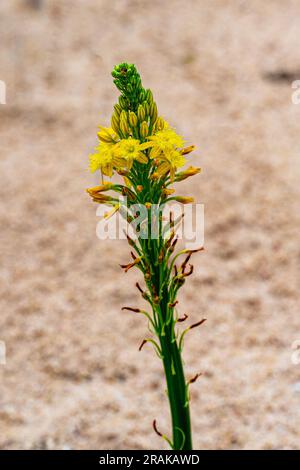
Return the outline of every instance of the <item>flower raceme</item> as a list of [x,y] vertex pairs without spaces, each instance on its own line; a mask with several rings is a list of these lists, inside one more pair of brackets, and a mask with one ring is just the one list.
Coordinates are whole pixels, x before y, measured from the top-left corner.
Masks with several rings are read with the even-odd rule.
[[[159,116],[151,127],[151,117],[149,122],[146,117],[147,106],[139,105],[137,115],[130,110],[127,114],[124,109],[119,114],[115,111],[112,117],[112,121],[114,128],[100,127],[98,134],[99,144],[95,149],[95,153],[90,155],[90,163],[89,167],[92,174],[99,169],[103,175],[112,177],[114,170],[118,172],[121,170],[131,170],[135,161],[142,164],[146,165],[150,162],[153,172],[157,177],[162,178],[169,174],[171,183],[175,178],[177,169],[183,167],[187,161],[184,156],[194,150],[195,146],[184,147],[185,140],[174,131],[164,119]],[[126,132],[128,136],[124,138]],[[153,132],[149,135],[150,130]]]
[[[193,266],[188,263],[193,253],[202,249],[175,251],[178,238],[175,234],[178,221],[171,212],[169,220],[166,224],[162,215],[162,209],[167,202],[175,201],[181,204],[193,203],[193,198],[177,195],[172,185],[201,172],[200,168],[191,166],[183,169],[188,160],[186,156],[194,150],[194,146],[184,147],[185,140],[159,115],[151,90],[143,88],[139,74],[133,64],[122,63],[112,71],[114,82],[121,93],[112,115],[110,127],[100,127],[98,134],[99,143],[90,157],[90,169],[92,173],[100,170],[102,177],[101,184],[86,191],[95,203],[107,205],[111,209],[103,216],[107,218],[113,216],[117,210],[129,223],[133,221],[135,240],[127,235],[133,261],[120,265],[126,272],[130,269],[136,267],[142,272],[145,283],[145,291],[137,282],[136,286],[149,305],[151,313],[133,307],[123,307],[123,309],[144,314],[149,322],[151,335],[156,335],[157,341],[152,337],[144,339],[139,349],[146,343],[151,343],[164,364],[171,413],[173,434],[172,441],[158,431],[154,420],[154,431],[164,438],[175,450],[192,450],[192,444],[189,407],[189,387],[200,374],[186,382],[181,357],[183,339],[186,333],[203,322],[202,320],[186,328],[181,334],[177,329],[178,323],[187,319],[187,314],[180,318],[177,311],[177,293],[193,270]],[[123,177],[124,183],[103,180],[103,175],[111,178],[115,172]],[[137,205],[143,208],[142,218],[134,211]],[[155,237],[148,236],[152,231],[152,222],[156,229]],[[186,257],[180,265],[178,260],[181,255]]]

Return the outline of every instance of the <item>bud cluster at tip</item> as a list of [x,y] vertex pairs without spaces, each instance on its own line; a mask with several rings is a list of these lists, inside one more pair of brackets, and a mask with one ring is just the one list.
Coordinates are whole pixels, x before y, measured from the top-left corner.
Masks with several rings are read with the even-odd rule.
[[[152,93],[150,89],[144,89],[142,85],[140,76],[133,64],[123,63],[115,67],[112,73],[115,84],[121,93],[117,103],[114,106],[114,111],[111,120],[111,128],[122,138],[127,138],[131,136],[139,139],[144,140],[152,133],[157,122],[158,125],[157,130],[164,127],[162,118],[158,118],[158,112],[156,103],[154,102]],[[160,119],[160,123],[158,124],[158,119]]]

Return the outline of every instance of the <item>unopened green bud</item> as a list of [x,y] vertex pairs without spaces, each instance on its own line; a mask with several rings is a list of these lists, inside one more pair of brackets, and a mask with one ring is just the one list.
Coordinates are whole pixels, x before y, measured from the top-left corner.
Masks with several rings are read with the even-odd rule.
[[135,127],[137,126],[137,122],[138,122],[136,114],[134,112],[130,111],[129,114],[129,123],[131,127]]
[[183,204],[187,204],[192,203],[194,202],[194,198],[192,197],[177,196],[173,198],[175,199],[174,200]]
[[147,89],[146,94],[146,99],[150,106],[152,104],[153,100],[153,95],[151,90],[149,89]]
[[121,96],[119,98],[119,104],[122,110],[123,109],[127,109],[127,99],[126,101],[125,97]]
[[144,121],[146,115],[145,110],[143,106],[143,105],[140,104],[138,107],[137,114],[138,118],[140,122]]
[[122,110],[121,114],[120,115],[120,122],[125,121],[123,122],[128,123],[128,116],[126,111]]
[[182,181],[201,172],[201,168],[197,167],[194,167],[190,166],[189,168],[184,171],[180,172],[176,174],[176,181]]
[[119,104],[115,104],[114,107],[115,112],[119,117],[122,110],[121,106]]
[[151,121],[153,124],[156,120],[158,116],[157,106],[155,102],[152,102],[150,106],[150,107],[149,113],[151,117]]
[[119,134],[119,120],[115,113],[113,113],[111,120],[111,126],[114,131],[118,134]]
[[127,122],[126,122],[123,120],[121,120],[120,123],[120,129],[123,135],[128,135],[129,133],[129,128]]
[[146,102],[148,101],[144,101],[143,103],[143,107],[145,111],[147,117],[148,114],[149,116],[149,112],[150,108],[148,103]]
[[156,126],[156,130],[159,131],[163,130],[164,128],[165,123],[163,118],[162,117],[158,117],[158,118],[155,125]]
[[141,137],[146,138],[148,135],[149,131],[148,124],[147,125],[146,121],[143,121],[140,126],[140,133]]
[[109,132],[109,129],[102,127],[100,127],[100,131],[97,134],[100,141],[106,143],[115,143],[114,137],[113,136],[111,132]]

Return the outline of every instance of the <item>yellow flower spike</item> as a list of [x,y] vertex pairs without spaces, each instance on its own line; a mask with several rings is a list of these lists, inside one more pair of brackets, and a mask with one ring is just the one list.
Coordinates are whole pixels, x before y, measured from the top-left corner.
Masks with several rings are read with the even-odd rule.
[[130,126],[134,128],[135,127],[137,126],[137,122],[138,122],[136,114],[134,112],[130,111],[129,114],[129,122]]
[[149,209],[151,208],[152,204],[150,202],[146,202],[145,205],[146,208]]
[[138,192],[141,192],[143,190],[143,186],[141,185],[137,185],[136,188]]
[[147,125],[146,121],[143,121],[140,126],[140,134],[142,138],[146,138],[148,135],[149,131],[148,124]]
[[183,204],[193,203],[194,202],[194,198],[193,197],[189,197],[177,196],[178,197],[174,197],[174,200]]
[[100,126],[99,125],[100,130],[97,134],[98,137],[101,142],[115,144],[117,139],[117,136],[112,128],[107,128]]
[[186,169],[186,170],[176,174],[176,181],[182,181],[187,178],[195,175],[201,172],[201,168],[198,167],[194,167],[190,166],[190,167]]
[[140,104],[138,107],[137,114],[139,121],[141,122],[145,120],[145,116],[146,116],[145,110],[143,106],[143,105]]
[[192,146],[189,146],[185,148],[182,149],[180,153],[183,155],[185,155],[190,153],[197,147],[194,145],[190,145]]

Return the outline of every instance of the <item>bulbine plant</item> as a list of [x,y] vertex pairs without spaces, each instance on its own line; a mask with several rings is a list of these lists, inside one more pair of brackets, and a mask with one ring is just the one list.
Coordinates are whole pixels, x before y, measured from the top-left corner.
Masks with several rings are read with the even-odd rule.
[[[140,76],[133,64],[122,63],[114,68],[112,75],[116,86],[120,92],[120,97],[115,105],[111,120],[111,127],[100,127],[98,132],[99,144],[90,158],[90,172],[101,171],[102,177],[100,184],[87,190],[94,202],[111,207],[104,217],[109,218],[118,211],[134,229],[134,235],[127,234],[127,239],[131,249],[132,262],[121,266],[126,272],[133,267],[139,268],[144,278],[145,288],[136,283],[137,288],[149,305],[149,311],[129,306],[122,307],[126,310],[142,314],[147,318],[151,335],[143,340],[140,346],[140,351],[147,342],[152,344],[157,355],[163,362],[172,421],[172,437],[168,437],[159,431],[154,419],[153,424],[154,430],[169,443],[172,448],[178,450],[192,450],[192,441],[189,402],[189,385],[198,378],[199,373],[189,380],[185,379],[182,357],[183,340],[188,331],[202,324],[205,318],[179,332],[178,324],[187,319],[187,315],[179,316],[177,308],[177,293],[193,270],[193,266],[189,264],[192,254],[204,248],[176,250],[177,237],[176,233],[181,217],[174,218],[172,211],[165,222],[162,209],[171,201],[183,204],[193,203],[193,198],[176,195],[173,185],[200,172],[200,168],[190,166],[184,170],[180,170],[187,162],[186,155],[194,150],[194,146],[185,147],[183,138],[159,115],[151,90],[143,88]],[[104,180],[105,177],[112,177],[114,173],[120,174],[122,183]]]

